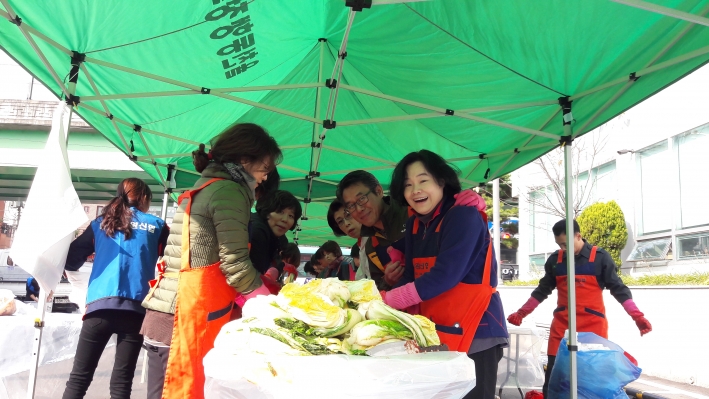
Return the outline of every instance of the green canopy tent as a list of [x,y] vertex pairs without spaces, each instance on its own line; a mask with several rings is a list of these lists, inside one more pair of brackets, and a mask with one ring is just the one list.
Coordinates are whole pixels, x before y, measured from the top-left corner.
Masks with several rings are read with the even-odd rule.
[[[265,126],[280,144],[285,156],[279,168],[285,188],[303,200],[306,217],[295,236],[302,244],[320,244],[327,229],[323,216],[338,181],[351,169],[371,170],[386,187],[393,167],[406,153],[424,148],[437,152],[460,168],[464,184],[471,187],[519,168],[562,143],[569,143],[709,61],[709,39],[708,0],[669,0],[653,3],[635,0],[567,2],[559,0],[496,2],[481,0],[426,1],[396,4],[397,0],[312,0],[292,1],[202,0],[198,2],[136,1],[79,3],[0,0],[0,15],[15,24],[0,24],[1,47],[58,95],[68,99],[82,117],[168,188],[168,165],[175,165],[175,191],[190,187],[197,176],[191,166],[190,151],[236,121],[254,122]],[[571,258],[569,280],[573,282],[573,263]],[[572,284],[569,307],[574,309]],[[572,313],[570,331],[575,329]]]

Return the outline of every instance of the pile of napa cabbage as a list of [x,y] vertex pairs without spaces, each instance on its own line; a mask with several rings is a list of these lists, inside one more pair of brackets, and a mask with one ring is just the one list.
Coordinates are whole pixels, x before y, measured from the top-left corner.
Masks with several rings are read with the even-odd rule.
[[236,354],[242,352],[307,356],[311,355],[342,354],[364,355],[366,350],[380,344],[398,341],[414,340],[422,347],[440,344],[434,323],[421,315],[413,315],[393,309],[384,303],[372,280],[342,281],[335,278],[315,279],[304,285],[293,283],[285,285],[277,296],[258,296],[248,301],[244,306],[241,319],[230,322],[223,327],[215,341],[215,349]]

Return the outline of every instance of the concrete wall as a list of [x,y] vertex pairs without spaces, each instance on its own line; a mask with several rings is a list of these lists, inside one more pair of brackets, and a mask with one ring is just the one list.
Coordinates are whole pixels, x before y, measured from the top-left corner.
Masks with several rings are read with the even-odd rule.
[[[619,345],[638,360],[644,374],[679,382],[709,387],[709,333],[709,319],[707,315],[706,307],[709,302],[709,287],[631,287],[634,300],[640,309],[653,326],[653,331],[641,338],[635,324],[622,307],[612,296],[608,290],[603,291],[607,318],[609,322],[609,339]],[[513,313],[526,302],[535,287],[508,287],[500,286],[499,290],[506,316]],[[550,324],[557,300],[556,291],[526,318],[524,322]]]

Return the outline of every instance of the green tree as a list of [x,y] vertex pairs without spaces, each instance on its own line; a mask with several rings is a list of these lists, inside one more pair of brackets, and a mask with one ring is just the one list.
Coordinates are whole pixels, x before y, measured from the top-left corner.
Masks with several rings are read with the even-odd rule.
[[580,227],[582,236],[590,243],[604,249],[609,253],[619,270],[622,263],[620,256],[621,251],[626,245],[628,234],[625,222],[624,214],[618,204],[614,201],[610,201],[605,203],[599,202],[593,204],[584,209],[577,219]]

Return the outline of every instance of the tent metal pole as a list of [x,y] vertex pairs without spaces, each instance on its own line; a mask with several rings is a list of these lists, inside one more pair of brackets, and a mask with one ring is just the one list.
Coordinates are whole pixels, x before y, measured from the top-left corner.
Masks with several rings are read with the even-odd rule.
[[8,19],[18,27],[45,67],[49,72],[63,93],[68,97],[68,90],[63,83],[62,79],[57,74],[47,59],[25,27],[19,16],[14,11],[7,0],[0,0],[7,11],[9,17]]
[[[69,56],[72,56],[72,52],[55,41],[46,36],[32,27],[23,22],[26,30],[33,35],[40,38],[55,48]],[[9,20],[12,21],[13,18],[6,12],[0,9],[0,16],[4,17]]]
[[359,170],[372,171],[381,170],[392,169],[396,166],[394,165],[382,165],[384,166],[370,167],[366,168],[348,169],[339,170],[326,172],[321,173],[321,176],[335,175],[342,174],[346,174],[355,170]]
[[[149,98],[190,95],[204,95],[200,90],[173,90],[171,91],[150,92],[128,93],[105,95],[82,96],[82,101],[115,100],[124,99],[145,98]],[[219,93],[223,94],[241,92],[271,91],[300,89],[307,88],[312,88],[324,86],[324,84],[312,83],[304,84],[279,85],[263,86],[253,86],[238,88],[214,89],[210,89],[210,94]]]
[[466,179],[475,172],[480,165],[482,165],[484,158],[480,158],[479,162],[468,172],[464,175]]
[[289,111],[276,107],[271,106],[257,102],[217,92],[211,94],[217,97],[244,104],[249,105],[255,108],[259,108],[277,113],[317,124],[322,124],[322,121],[315,119],[315,118]]
[[543,106],[557,105],[559,101],[555,100],[546,100],[544,101],[540,101],[506,105],[492,106],[485,107],[456,110],[456,113],[477,113],[510,110],[524,108]]
[[[150,162],[152,163],[162,183],[166,190],[170,187],[168,187],[169,182],[166,181],[160,169],[154,161]],[[142,133],[142,129],[137,129],[135,130],[142,142],[148,155],[152,157],[151,151],[150,150],[146,142]]]
[[[479,159],[486,159],[503,155],[505,155],[542,148],[551,146],[551,143],[542,143],[531,146],[509,150],[492,153],[486,154],[482,154],[474,156],[469,156],[463,157],[446,159],[451,162],[470,160],[481,158]],[[530,140],[535,138],[531,137]],[[482,155],[482,158],[479,156]]]
[[[635,77],[639,78],[646,75],[650,74],[675,65],[709,53],[709,46],[705,46],[692,52],[688,53],[652,66],[644,68],[635,72]],[[571,96],[569,99],[572,101],[620,84],[626,83],[629,77],[625,76],[596,87]]]
[[147,160],[163,158],[173,158],[191,156],[191,152],[187,152],[185,153],[163,154],[158,155],[144,156],[137,156],[135,159],[139,161],[143,161]]
[[577,361],[576,316],[575,255],[575,247],[574,220],[575,214],[573,198],[573,173],[572,169],[573,161],[572,146],[573,134],[571,126],[572,119],[571,112],[571,103],[567,97],[566,101],[560,101],[562,106],[564,135],[561,141],[564,152],[566,226],[567,238],[566,243],[568,306],[568,330],[569,334],[567,343],[570,355],[570,361],[569,365],[570,369],[570,399],[577,399]]
[[500,252],[501,241],[500,222],[500,184],[499,178],[493,180],[492,184],[493,218],[493,226],[492,228],[493,232],[492,236],[493,240],[493,245],[497,267],[497,275],[498,281],[501,281]]
[[300,173],[304,175],[308,175],[309,172],[302,169],[297,168],[283,164],[279,164],[278,167],[281,168],[288,170],[289,170]]
[[423,114],[404,115],[387,117],[366,119],[345,121],[338,122],[338,126],[351,126],[369,124],[386,123],[391,122],[411,120],[416,120],[434,118],[445,117],[445,114],[437,113],[421,113]]
[[[581,128],[576,130],[578,133],[574,134],[577,136],[586,132],[586,128],[601,114],[607,110],[619,97],[627,91],[634,82],[639,78],[632,74],[628,81],[619,91],[600,108],[595,112]],[[645,69],[651,66],[676,44],[681,38],[685,36],[688,31],[692,29],[693,24],[689,24],[675,36],[675,38],[671,41],[642,68]],[[705,15],[709,10],[709,5],[700,11],[700,16]]]
[[344,150],[339,148],[322,145],[322,148],[341,153],[353,156],[378,162],[389,165],[395,166],[397,162],[392,162],[384,159],[373,157],[366,155],[350,151]]
[[[397,121],[414,120],[444,117],[449,116],[444,113],[437,112],[435,113],[426,113],[386,117],[338,122],[339,126],[350,126],[366,124],[384,123]],[[497,106],[467,109],[456,111],[456,116],[460,113],[477,113],[516,109],[529,107],[542,106],[557,104],[556,100],[552,101],[544,101],[509,105],[505,106]]]
[[460,118],[467,119],[482,123],[505,128],[512,130],[534,135],[551,139],[558,140],[559,136],[549,133],[538,130],[528,128],[494,120],[487,118],[480,117],[472,115],[460,114],[457,113],[454,115]]
[[[324,120],[318,124],[323,125],[323,133],[316,137],[318,126],[313,126],[313,134],[310,170],[307,174],[309,180],[308,185],[308,190],[304,208],[303,215],[307,215],[307,211],[314,181],[318,174],[318,168],[322,152],[325,147],[323,144],[327,131],[336,127],[335,113],[337,98],[341,84],[341,80],[348,39],[351,28],[355,18],[356,12],[351,9],[348,15],[348,20],[336,61],[327,86],[331,88]],[[326,41],[321,41],[319,71],[319,81],[321,80],[324,57],[324,48]],[[320,88],[316,95],[316,113],[319,118],[320,106]],[[298,233],[296,229],[295,239],[297,239]],[[338,79],[333,79],[337,73]]]
[[638,0],[610,0],[612,1],[621,4],[655,13],[675,18],[696,24],[707,26],[709,26],[709,19],[693,14],[658,5]]
[[87,56],[84,61],[87,62],[128,73],[154,80],[197,91],[201,91],[202,87],[194,85],[146,72],[108,62]]
[[[500,172],[517,156],[520,152],[529,150],[534,149],[537,147],[541,148],[541,144],[540,146],[527,147],[535,137],[530,137],[525,143],[519,150],[519,151],[514,153],[506,160],[504,164],[497,169],[491,176],[495,177],[499,177]],[[539,131],[540,130],[544,129],[556,116],[561,110],[561,108],[556,108],[554,113],[539,127]]]
[[[178,167],[172,164],[167,164],[155,162],[156,165],[161,166],[167,168],[171,165],[173,165],[175,170],[200,176],[202,175],[200,173],[195,171],[196,170],[190,170]],[[142,161],[137,161],[140,162],[144,162]],[[153,162],[149,162],[147,163],[151,163]]]
[[[111,122],[120,139],[124,146],[124,148],[129,157],[133,157],[133,154],[124,136],[117,125],[115,121],[111,117]],[[93,92],[97,95],[101,95],[100,94],[99,90],[88,71],[83,62],[80,66],[83,72],[92,88]],[[111,115],[109,110],[104,101],[100,101],[101,104],[105,112],[105,115]]]
[[169,196],[172,191],[174,183],[174,171],[175,165],[169,164],[167,170],[167,182],[166,187],[164,193],[162,206],[161,211],[161,219],[166,220],[168,204],[169,202]]
[[[167,134],[149,129],[142,129],[142,132],[147,133],[154,135],[181,142],[194,145],[198,147],[201,143]],[[106,116],[106,114],[98,109],[81,102],[78,106],[86,109],[97,114]],[[132,128],[135,125],[131,123],[118,117],[113,116],[112,121],[119,124]],[[211,147],[207,144],[205,144],[207,148]]]

